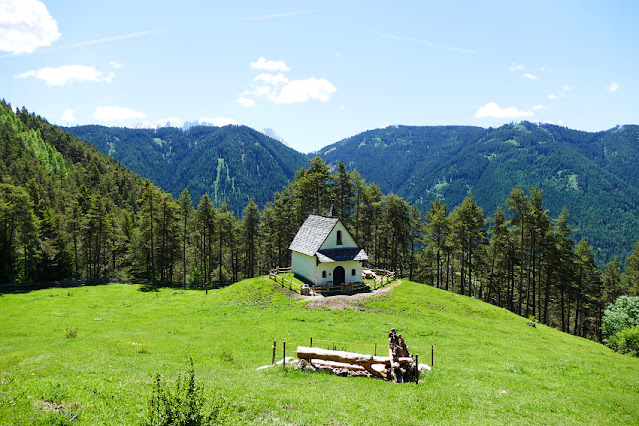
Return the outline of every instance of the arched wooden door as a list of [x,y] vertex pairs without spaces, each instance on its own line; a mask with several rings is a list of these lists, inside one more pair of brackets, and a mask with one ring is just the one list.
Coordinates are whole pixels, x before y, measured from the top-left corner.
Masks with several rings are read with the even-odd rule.
[[342,266],[338,266],[334,269],[333,274],[333,285],[336,286],[341,286],[344,282],[345,284],[345,271],[343,267]]

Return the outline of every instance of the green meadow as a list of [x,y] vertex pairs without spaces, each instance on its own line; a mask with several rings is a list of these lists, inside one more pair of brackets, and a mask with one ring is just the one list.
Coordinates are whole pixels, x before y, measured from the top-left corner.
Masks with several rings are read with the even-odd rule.
[[[154,292],[137,285],[115,285],[46,290],[0,295],[0,425],[50,424],[143,424],[155,374],[160,372],[169,383],[185,371],[187,356],[193,359],[197,378],[203,383],[207,397],[225,400],[226,423],[316,424],[639,424],[639,359],[618,354],[599,344],[540,325],[531,328],[525,319],[483,302],[416,283],[404,282],[383,295],[374,297],[343,311],[306,308],[308,301],[288,297],[263,276],[214,291],[161,289]],[[258,371],[257,367],[271,363],[273,340],[278,341],[278,358],[282,356],[281,341],[287,341],[287,355],[293,355],[297,344],[308,345],[312,336],[317,346],[372,354],[376,341],[384,351],[389,328],[396,328],[422,362],[430,363],[430,348],[433,344],[435,357],[432,371],[423,375],[419,384],[395,384],[375,379],[338,377],[320,373],[307,373],[280,366]]]

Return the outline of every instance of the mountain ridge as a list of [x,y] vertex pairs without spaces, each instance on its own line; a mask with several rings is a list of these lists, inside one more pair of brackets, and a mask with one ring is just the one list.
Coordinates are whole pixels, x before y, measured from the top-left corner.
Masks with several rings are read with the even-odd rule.
[[233,125],[219,127],[163,128],[152,130],[113,128],[101,126],[79,126],[66,129],[78,137],[91,141],[101,150],[177,197],[186,186],[191,192],[195,203],[204,192],[208,193],[216,205],[226,201],[230,210],[238,214],[251,197],[262,207],[292,179],[296,171],[308,164],[308,159],[318,155],[333,168],[342,160],[348,168],[357,170],[364,179],[378,185],[384,193],[392,192],[415,204],[425,213],[436,197],[452,208],[472,191],[486,216],[490,216],[516,186],[527,188],[538,187],[544,191],[545,206],[553,217],[557,217],[563,207],[567,207],[577,230],[576,239],[585,239],[595,247],[598,259],[605,263],[615,257],[626,258],[634,242],[639,240],[639,171],[634,166],[639,158],[639,125],[626,125],[599,132],[588,132],[547,124],[525,122],[486,128],[474,126],[390,126],[366,131],[326,146],[314,153],[303,154],[249,127]]
[[90,141],[101,151],[120,161],[142,176],[149,179],[177,198],[184,188],[188,188],[195,204],[204,193],[208,193],[215,205],[226,203],[230,211],[239,214],[251,198],[262,208],[271,199],[274,192],[282,190],[297,170],[307,164],[307,157],[280,142],[246,126],[238,125],[228,125],[223,127],[205,126],[195,126],[184,130],[172,127],[165,127],[157,129],[133,129],[88,125],[64,128],[76,137]]
[[639,239],[639,173],[634,166],[639,158],[639,126],[629,125],[593,133],[568,129],[563,127],[522,122],[488,129],[469,126],[396,126],[367,131],[327,146],[315,153],[334,166],[341,160],[350,168],[356,168],[363,178],[378,185],[383,192],[393,192],[416,204],[424,212],[428,210],[430,201],[438,198],[452,207],[460,203],[469,192],[473,192],[486,215],[490,216],[499,205],[503,206],[510,191],[517,186],[528,188],[535,186],[543,190],[545,204],[555,218],[565,205],[579,229],[576,235],[578,239],[584,238],[597,249],[599,257],[608,262],[616,255],[624,259],[629,253],[633,243]]

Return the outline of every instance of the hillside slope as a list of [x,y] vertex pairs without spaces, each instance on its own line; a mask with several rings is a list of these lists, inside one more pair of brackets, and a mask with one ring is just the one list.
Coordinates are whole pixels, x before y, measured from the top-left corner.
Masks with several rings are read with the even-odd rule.
[[196,205],[203,193],[208,193],[215,205],[225,202],[234,214],[239,214],[251,198],[260,206],[271,200],[274,192],[282,190],[298,169],[308,164],[306,157],[281,143],[245,126],[206,127],[200,126],[183,131],[177,128],[143,129],[118,128],[90,125],[65,128],[75,136],[91,142],[104,153],[120,161],[135,172],[148,179],[177,198],[184,188],[188,188]]
[[115,245],[115,230],[121,217],[126,215],[130,219],[139,206],[144,180],[117,161],[102,154],[91,144],[79,140],[24,109],[14,112],[8,104],[0,102],[0,283],[59,280],[77,276],[84,270],[84,259],[89,266],[86,270],[87,278],[95,277],[97,269],[107,263],[103,256],[96,256],[93,250],[97,247],[104,248],[107,238]]
[[[546,326],[529,327],[523,318],[483,302],[407,281],[385,294],[343,311],[308,308],[302,299],[290,299],[263,276],[210,292],[163,289],[149,293],[132,284],[49,290],[3,295],[0,300],[3,343],[0,347],[0,424],[60,423],[69,413],[77,415],[77,424],[136,424],[144,414],[153,385],[152,375],[160,371],[169,381],[184,370],[186,353],[192,355],[199,380],[236,407],[231,416],[240,423],[351,424],[635,424],[639,416],[639,359],[617,354],[600,344],[565,334]],[[404,336],[412,353],[419,353],[420,362],[430,363],[430,346],[434,345],[434,368],[417,384],[398,385],[374,379],[346,378],[276,368],[258,371],[256,367],[271,363],[273,341],[277,339],[278,357],[282,357],[282,340],[287,342],[287,355],[293,354],[297,344],[308,345],[311,336],[316,346],[373,354],[375,341],[381,349],[392,326]],[[75,338],[64,337],[70,328],[78,331]]]
[[330,164],[342,161],[350,168],[356,168],[364,179],[375,183],[385,192],[393,192],[416,204],[424,211],[428,210],[430,201],[438,197],[453,208],[471,191],[488,216],[500,205],[504,205],[511,190],[519,184],[526,189],[535,185],[544,191],[544,203],[553,218],[558,216],[563,206],[567,207],[578,230],[577,239],[585,238],[597,251],[598,260],[606,262],[616,255],[624,259],[639,238],[639,172],[636,166],[639,160],[639,126],[626,126],[599,133],[587,133],[550,125],[537,125],[525,122],[518,125],[506,125],[496,129],[461,126],[422,127],[398,126],[368,131],[323,148],[318,154]]

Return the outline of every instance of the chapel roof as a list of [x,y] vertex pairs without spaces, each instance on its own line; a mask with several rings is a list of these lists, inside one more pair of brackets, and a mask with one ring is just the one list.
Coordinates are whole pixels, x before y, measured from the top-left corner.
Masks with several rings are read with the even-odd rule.
[[299,252],[308,256],[315,256],[321,246],[327,238],[339,220],[339,218],[332,218],[315,215],[310,215],[299,230],[293,240],[289,247],[290,250]]
[[320,263],[332,262],[345,261],[361,261],[368,260],[368,256],[364,250],[360,248],[337,248],[335,249],[327,249],[319,251],[316,254],[318,259]]

